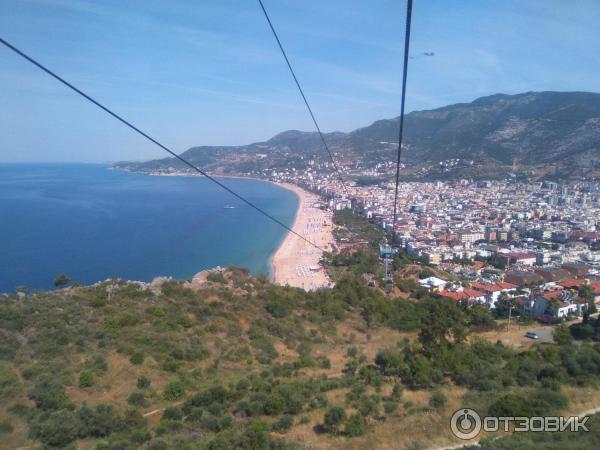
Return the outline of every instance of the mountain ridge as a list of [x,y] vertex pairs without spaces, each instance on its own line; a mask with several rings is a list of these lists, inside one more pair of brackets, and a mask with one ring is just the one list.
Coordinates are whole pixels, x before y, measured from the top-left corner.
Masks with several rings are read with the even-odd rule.
[[[471,169],[465,174],[486,176],[489,171],[503,173],[513,170],[528,170],[547,177],[566,178],[573,176],[592,176],[600,171],[600,93],[580,92],[533,91],[512,95],[500,93],[478,98],[469,103],[458,103],[434,109],[409,112],[405,118],[405,146],[403,158],[408,174],[419,174],[426,168],[452,159],[467,160]],[[181,155],[205,169],[215,173],[258,174],[283,168],[306,169],[310,160],[326,165],[330,161],[317,132],[286,130],[265,141],[238,146],[199,146],[188,149]],[[346,167],[349,174],[394,160],[399,124],[399,117],[376,120],[369,125],[346,133],[337,131],[324,133],[327,144],[341,166]],[[185,167],[171,157],[142,163],[116,163],[115,167],[137,171],[178,171]],[[459,177],[466,173],[457,169],[450,172]],[[425,173],[431,175],[429,168]]]

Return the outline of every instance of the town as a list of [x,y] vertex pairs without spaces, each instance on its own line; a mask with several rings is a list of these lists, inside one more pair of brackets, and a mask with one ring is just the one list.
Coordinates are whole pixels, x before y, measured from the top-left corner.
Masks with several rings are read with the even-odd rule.
[[409,182],[399,184],[397,221],[393,227],[394,182],[390,181],[364,185],[347,181],[343,187],[339,180],[324,167],[320,170],[272,172],[267,175],[272,181],[293,183],[320,194],[328,201],[327,207],[335,211],[352,208],[358,213],[387,231],[395,248],[434,268],[449,277],[430,277],[419,281],[422,287],[458,301],[485,303],[494,310],[499,300],[514,299],[522,313],[544,322],[554,322],[562,318],[580,316],[600,298],[600,184],[586,182],[564,185],[547,181],[524,183],[512,180],[502,181]]

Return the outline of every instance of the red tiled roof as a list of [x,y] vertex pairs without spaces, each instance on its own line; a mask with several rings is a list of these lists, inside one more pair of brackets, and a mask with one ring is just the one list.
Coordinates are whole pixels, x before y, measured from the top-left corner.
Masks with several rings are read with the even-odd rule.
[[560,285],[566,288],[577,288],[581,285],[583,284],[584,280],[578,279],[567,279],[559,282]]
[[484,284],[475,282],[470,285],[475,289],[478,290],[485,292],[497,292],[502,290],[502,288],[495,284]]
[[515,289],[519,286],[506,282],[502,281],[498,281],[500,282],[495,283],[503,289]]
[[[579,288],[585,283],[585,279],[568,279],[560,282],[559,284],[566,288]],[[591,280],[590,283],[592,290],[595,295],[600,295],[600,280]]]
[[447,291],[441,291],[439,295],[450,298],[456,301],[457,301],[468,298],[469,297],[463,293],[465,292]]
[[485,296],[483,292],[471,289],[464,289],[462,292],[470,298],[480,298]]
[[544,298],[549,299],[547,300],[555,299],[559,299],[561,294],[561,292],[560,290],[556,290],[554,291],[547,291],[543,293]]

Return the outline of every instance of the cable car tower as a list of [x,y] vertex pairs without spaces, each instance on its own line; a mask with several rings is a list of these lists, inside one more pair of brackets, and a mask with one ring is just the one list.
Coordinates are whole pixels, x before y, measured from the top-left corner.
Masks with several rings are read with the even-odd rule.
[[379,255],[383,262],[385,270],[385,278],[384,278],[386,290],[393,290],[393,261],[395,250],[387,243],[380,246],[380,255]]

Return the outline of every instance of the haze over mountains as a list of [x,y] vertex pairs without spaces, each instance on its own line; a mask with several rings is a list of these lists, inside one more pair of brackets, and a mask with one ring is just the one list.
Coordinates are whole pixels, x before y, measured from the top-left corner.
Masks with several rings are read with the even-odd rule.
[[[480,98],[470,103],[455,104],[431,110],[417,111],[407,114],[405,121],[405,147],[402,160],[408,166],[403,173],[419,179],[438,178],[500,176],[511,172],[525,174],[529,176],[561,179],[597,176],[600,171],[600,94],[584,92],[530,92],[516,95],[498,94]],[[267,141],[242,146],[218,147],[204,146],[191,148],[181,155],[198,166],[215,173],[259,173],[278,168],[304,169],[310,160],[326,164],[329,159],[316,132],[290,130],[280,133]],[[352,174],[374,167],[379,163],[394,161],[397,146],[399,119],[395,118],[380,120],[348,133],[339,132],[325,133],[325,139],[342,167]],[[185,170],[185,166],[171,157],[142,163],[117,163],[115,167],[138,171],[174,171]],[[461,159],[458,163],[448,163],[452,159]]]

